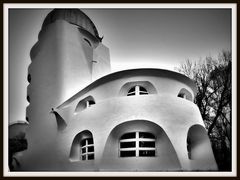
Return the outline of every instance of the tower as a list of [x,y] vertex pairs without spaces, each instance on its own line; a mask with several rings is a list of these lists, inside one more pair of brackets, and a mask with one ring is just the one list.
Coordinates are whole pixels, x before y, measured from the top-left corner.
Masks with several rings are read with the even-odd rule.
[[38,37],[38,41],[33,47],[30,52],[31,62],[28,69],[28,80],[29,84],[27,88],[27,98],[29,105],[26,110],[26,118],[29,122],[29,127],[27,131],[28,149],[25,153],[26,162],[31,163],[31,159],[35,161],[34,157],[40,156],[39,152],[44,153],[48,147],[48,145],[53,143],[57,135],[56,126],[56,121],[50,112],[52,108],[56,106],[87,85],[96,79],[110,72],[110,68],[109,51],[107,47],[102,44],[102,37],[101,39],[95,26],[88,16],[78,9],[55,9],[49,13],[45,19]]

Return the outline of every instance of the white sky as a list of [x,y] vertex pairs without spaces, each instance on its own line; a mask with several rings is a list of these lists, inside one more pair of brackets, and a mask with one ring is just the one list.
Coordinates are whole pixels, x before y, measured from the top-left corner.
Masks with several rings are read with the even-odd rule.
[[[227,9],[141,9],[81,9],[92,19],[98,30],[100,36],[104,36],[103,42],[110,50],[111,65],[113,71],[132,68],[149,67],[159,68],[172,70],[187,59],[197,60],[201,57],[210,56],[208,55],[216,56],[222,50],[230,50],[231,44],[231,11]],[[27,74],[27,69],[30,62],[29,52],[31,48],[37,41],[38,34],[44,19],[51,9],[15,9],[9,11],[9,92],[9,121],[25,120],[25,109],[28,104],[26,100]]]

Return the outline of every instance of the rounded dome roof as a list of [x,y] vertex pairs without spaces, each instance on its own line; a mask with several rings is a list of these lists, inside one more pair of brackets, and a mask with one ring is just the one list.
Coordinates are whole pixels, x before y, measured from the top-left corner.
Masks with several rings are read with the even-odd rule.
[[78,26],[83,29],[87,31],[100,40],[103,38],[100,38],[97,30],[94,24],[88,16],[79,9],[54,9],[47,15],[43,23],[42,28],[43,28],[57,20],[60,19],[64,20],[70,23]]

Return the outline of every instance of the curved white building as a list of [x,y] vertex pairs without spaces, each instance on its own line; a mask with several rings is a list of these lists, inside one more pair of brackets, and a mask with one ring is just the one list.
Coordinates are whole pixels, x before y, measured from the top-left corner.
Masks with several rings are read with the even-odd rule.
[[110,68],[109,50],[102,43],[95,26],[89,18],[81,10],[69,9],[60,9],[50,12],[44,22],[39,36],[39,40],[31,50],[31,56],[32,62],[29,67],[29,82],[27,99],[31,102],[27,110],[27,118],[29,122],[29,128],[27,132],[28,148],[20,159],[21,163],[19,170],[36,171],[40,170],[83,171],[168,171],[217,170],[217,167],[203,121],[198,108],[193,102],[196,87],[192,80],[181,74],[163,69],[135,69],[122,71],[109,74]]

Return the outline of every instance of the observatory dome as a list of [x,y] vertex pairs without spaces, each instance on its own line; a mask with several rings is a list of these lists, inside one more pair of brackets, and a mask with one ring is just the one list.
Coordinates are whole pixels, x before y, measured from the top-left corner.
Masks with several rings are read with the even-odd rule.
[[46,27],[48,25],[52,23],[57,20],[64,20],[70,23],[78,26],[78,27],[83,29],[87,31],[97,38],[101,40],[101,38],[100,38],[97,30],[94,24],[88,16],[79,9],[55,9],[49,13],[46,17],[43,23],[42,28],[42,29]]

